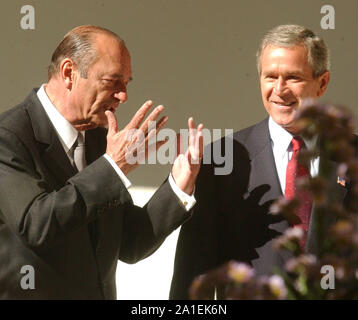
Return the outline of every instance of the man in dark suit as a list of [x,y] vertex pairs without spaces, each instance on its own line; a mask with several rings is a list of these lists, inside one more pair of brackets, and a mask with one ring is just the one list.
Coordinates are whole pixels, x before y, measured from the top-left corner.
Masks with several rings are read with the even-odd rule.
[[[149,138],[158,133],[168,119],[163,116],[158,122],[155,130],[149,132],[149,121],[155,121],[163,110],[163,106],[156,107],[146,119],[146,114],[152,105],[152,101],[147,101],[123,130],[119,131],[114,113],[119,104],[127,100],[126,86],[131,79],[131,69],[129,52],[120,38],[109,30],[92,26],[80,26],[70,31],[54,52],[49,70],[49,81],[38,90],[33,90],[24,102],[4,113],[0,117],[0,299],[116,299],[115,275],[118,258],[131,264],[150,255],[158,248],[168,234],[191,216],[191,208],[195,202],[192,195],[196,178],[200,165],[191,159],[199,159],[202,152],[202,125],[198,126],[197,134],[193,130],[188,151],[176,158],[170,175],[143,209],[135,206],[127,189],[130,183],[126,175],[137,166],[138,162],[131,161],[147,144]],[[189,128],[194,129],[193,119],[189,119]],[[140,145],[140,136],[146,136]],[[135,132],[131,139],[126,135]],[[157,142],[158,149],[164,142]]]
[[[294,145],[298,140],[308,148],[314,148],[317,137],[309,141],[300,139],[295,117],[305,98],[317,99],[323,95],[330,79],[328,51],[324,42],[310,30],[296,25],[282,25],[271,30],[263,39],[257,55],[257,60],[262,96],[262,100],[269,117],[257,124],[235,133],[231,138],[233,145],[233,171],[227,175],[215,175],[216,164],[205,164],[201,167],[197,181],[195,195],[197,202],[193,218],[182,226],[178,241],[170,297],[172,299],[187,299],[189,288],[195,276],[205,273],[220,266],[231,259],[247,263],[253,266],[258,275],[271,274],[274,267],[282,267],[290,256],[289,252],[277,252],[273,247],[273,240],[291,226],[287,220],[269,213],[271,203],[283,195],[288,196],[292,183],[288,168],[295,152]],[[301,220],[301,226],[307,235],[306,250],[313,253],[316,247],[311,213],[312,203],[299,208],[306,215]],[[343,200],[346,193],[345,189],[337,183],[337,176],[332,176],[332,187]],[[318,174],[320,157],[311,160],[309,171],[312,177]],[[217,291],[217,298],[222,297],[221,293]],[[223,140],[214,143],[224,145]]]

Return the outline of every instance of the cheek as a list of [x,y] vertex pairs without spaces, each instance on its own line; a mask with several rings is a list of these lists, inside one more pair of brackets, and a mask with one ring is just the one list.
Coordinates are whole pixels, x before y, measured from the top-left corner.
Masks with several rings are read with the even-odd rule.
[[308,85],[304,85],[300,86],[297,86],[293,92],[298,99],[302,98],[301,99],[305,98],[310,97],[314,98],[317,97],[316,90],[314,86]]
[[105,101],[105,95],[99,90],[94,90],[90,96],[89,98],[90,104],[96,108],[100,107]]
[[263,99],[265,100],[269,99],[272,93],[272,85],[268,83],[262,83],[261,86],[261,94]]

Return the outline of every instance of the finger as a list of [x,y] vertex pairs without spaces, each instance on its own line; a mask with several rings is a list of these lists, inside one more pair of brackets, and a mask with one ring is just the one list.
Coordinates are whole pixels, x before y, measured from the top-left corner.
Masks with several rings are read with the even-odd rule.
[[168,117],[167,116],[163,116],[157,123],[157,128],[158,132],[163,128],[168,121]]
[[155,122],[156,127],[154,127],[154,123],[151,123],[147,129],[146,135],[148,136],[148,131],[153,131],[151,130],[156,129],[158,134],[163,127],[164,127],[168,120],[168,117],[164,116],[157,122]]
[[199,158],[202,159],[203,155],[204,142],[203,131],[204,127],[203,124],[199,124],[199,126],[197,128],[197,137],[198,137],[196,141],[198,141],[199,154]]
[[155,122],[155,126],[156,124],[156,120],[159,116],[162,111],[164,110],[164,106],[163,105],[159,105],[154,109],[144,121],[142,125],[141,125],[139,129],[143,131],[146,134],[148,130],[148,126],[150,125],[151,126],[153,125],[152,122]]
[[204,140],[202,132],[202,130],[200,130],[198,134],[199,138],[199,160],[201,160],[203,158]]
[[[158,122],[156,127],[152,127],[148,129],[149,131],[145,137],[145,140],[151,142],[153,138],[154,140],[158,134],[163,128],[167,122],[168,121],[168,117],[162,117],[160,121]],[[140,132],[142,131],[137,130]]]
[[193,152],[193,150],[192,150],[195,146],[196,138],[196,134],[197,132],[193,118],[191,118],[188,120],[189,132],[189,148],[190,152]]
[[199,126],[197,128],[198,131],[202,131],[204,127],[204,125],[203,124],[199,124]]
[[128,122],[127,128],[130,129],[136,128],[138,129],[141,122],[142,122],[150,108],[152,107],[153,103],[151,100],[147,100],[142,106],[136,113],[129,123]]
[[188,125],[189,129],[195,129],[195,123],[193,117],[190,117],[188,120]]
[[150,130],[148,134],[145,138],[145,141],[147,142],[149,141],[150,143],[152,139],[153,140],[157,134],[158,132],[156,128],[154,128]]
[[189,164],[191,164],[192,158],[191,153],[189,149],[189,147],[185,153],[185,157],[187,158]]
[[[204,127],[201,123],[197,128],[197,129],[192,128],[190,133],[189,142],[189,148],[192,160],[191,164],[199,164],[203,156],[203,142],[204,144],[203,137],[203,129]],[[195,124],[193,120],[191,125],[195,125]]]
[[117,133],[118,131],[117,120],[115,114],[108,110],[104,112],[107,118],[108,124],[108,133],[109,135],[113,135]]
[[150,144],[146,144],[145,146],[145,150],[144,155],[145,153],[145,158],[148,158],[151,153],[158,151],[158,149],[169,141],[169,140],[167,137],[166,139],[162,141],[158,141],[154,143]]
[[156,144],[156,150],[157,150],[162,146],[168,142],[169,140],[167,137],[166,139],[162,141],[158,141]]

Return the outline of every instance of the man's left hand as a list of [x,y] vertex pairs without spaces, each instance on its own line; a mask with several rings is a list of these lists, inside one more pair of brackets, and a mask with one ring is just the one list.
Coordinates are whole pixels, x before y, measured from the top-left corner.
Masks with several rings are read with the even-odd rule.
[[[184,192],[189,195],[193,194],[196,179],[200,169],[201,162],[203,155],[203,130],[204,126],[201,124],[196,128],[193,118],[188,118],[189,136],[189,145],[187,151],[184,153],[179,153],[174,162],[172,169],[172,175],[175,182],[178,187]],[[181,142],[180,135],[178,135],[177,144],[179,150],[180,150]]]

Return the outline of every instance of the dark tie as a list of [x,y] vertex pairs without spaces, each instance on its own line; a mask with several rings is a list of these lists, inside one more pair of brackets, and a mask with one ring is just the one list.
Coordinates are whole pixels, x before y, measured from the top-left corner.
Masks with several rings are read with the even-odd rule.
[[302,190],[298,190],[296,186],[298,178],[310,177],[310,173],[308,169],[304,165],[298,163],[297,159],[300,151],[305,148],[305,144],[303,140],[299,137],[294,137],[291,142],[293,151],[292,156],[287,166],[286,171],[286,179],[285,198],[290,199],[296,199],[299,201],[299,205],[296,210],[296,214],[301,219],[301,223],[297,225],[303,229],[305,234],[303,239],[300,244],[301,248],[304,249],[306,240],[312,206],[312,198],[309,192]]

